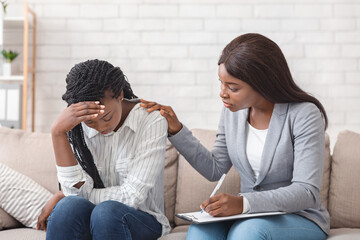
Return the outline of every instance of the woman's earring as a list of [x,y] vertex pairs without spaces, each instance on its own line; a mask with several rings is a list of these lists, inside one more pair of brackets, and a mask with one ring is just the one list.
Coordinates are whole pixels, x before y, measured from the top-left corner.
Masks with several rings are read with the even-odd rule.
[[122,102],[124,98],[122,96],[121,100]]

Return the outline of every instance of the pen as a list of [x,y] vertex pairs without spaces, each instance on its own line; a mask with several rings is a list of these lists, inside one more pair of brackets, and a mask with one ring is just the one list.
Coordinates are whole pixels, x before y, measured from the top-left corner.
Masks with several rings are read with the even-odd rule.
[[[223,174],[219,181],[218,182],[216,186],[211,194],[209,198],[213,197],[222,184],[223,180],[224,181],[226,174]],[[202,214],[205,209],[205,206],[201,211]]]

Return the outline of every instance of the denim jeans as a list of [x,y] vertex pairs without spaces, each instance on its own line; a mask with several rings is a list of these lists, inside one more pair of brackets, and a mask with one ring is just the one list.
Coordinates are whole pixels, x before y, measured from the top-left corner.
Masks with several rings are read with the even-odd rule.
[[206,224],[198,225],[192,224],[188,231],[187,240],[267,240],[322,240],[327,238],[327,235],[313,222],[301,216],[294,214],[288,214],[284,215],[270,216],[264,217],[252,218]]
[[122,203],[115,201],[105,201],[97,205],[92,204],[91,202],[83,198],[75,196],[69,196],[62,199],[54,208],[48,220],[46,239],[53,240],[82,240],[89,239],[100,240],[123,239],[127,240],[134,239],[156,239],[160,237],[162,233],[162,225],[152,216],[147,213],[137,210]]

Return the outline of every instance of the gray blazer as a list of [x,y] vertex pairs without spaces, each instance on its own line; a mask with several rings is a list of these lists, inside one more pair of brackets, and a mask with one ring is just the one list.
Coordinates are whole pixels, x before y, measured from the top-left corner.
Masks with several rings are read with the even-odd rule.
[[325,153],[324,121],[318,108],[313,103],[286,103],[284,104],[275,104],[271,118],[261,160],[260,172],[257,181],[248,160],[246,153],[246,124],[249,113],[248,109],[232,112],[225,108],[222,112],[215,143],[211,152],[204,147],[199,142],[185,126],[176,135],[169,137],[170,141],[195,169],[210,181],[216,181],[234,165],[241,177],[241,194],[248,199],[250,206],[249,213],[276,211],[283,211],[300,215],[316,223],[325,233],[329,233],[330,223],[329,214],[322,204],[320,193]]

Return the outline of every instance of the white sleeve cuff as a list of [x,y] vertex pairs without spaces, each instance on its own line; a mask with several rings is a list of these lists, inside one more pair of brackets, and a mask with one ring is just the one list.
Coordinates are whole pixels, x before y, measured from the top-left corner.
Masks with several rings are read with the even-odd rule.
[[246,199],[248,198],[243,197],[243,213],[248,213],[250,209],[250,205],[248,200]]
[[86,181],[86,177],[84,176],[83,171],[80,165],[78,163],[77,165],[65,167],[57,166],[56,165],[57,171],[58,180],[60,183],[65,196],[70,195],[78,195],[79,192],[81,188],[79,189],[75,188],[74,185],[80,182],[84,182]]

